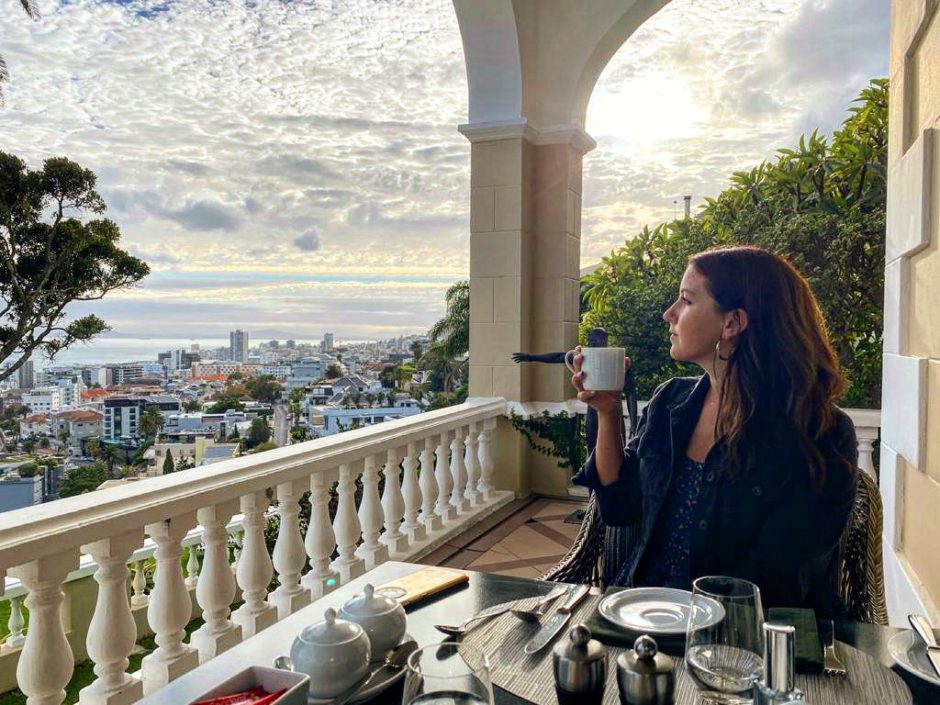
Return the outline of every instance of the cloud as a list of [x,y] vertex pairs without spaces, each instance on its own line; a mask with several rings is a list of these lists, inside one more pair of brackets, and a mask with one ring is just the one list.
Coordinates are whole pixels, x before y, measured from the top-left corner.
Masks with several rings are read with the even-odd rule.
[[309,231],[293,240],[293,244],[302,251],[309,252],[315,251],[320,249],[320,241],[319,234],[315,231]]
[[[101,310],[118,334],[157,328],[198,335],[209,329],[226,335],[229,325],[321,333],[328,322],[338,334],[377,335],[390,330],[421,330],[440,316],[446,284],[426,277],[465,278],[469,269],[470,144],[455,128],[467,118],[467,88],[460,35],[451,0],[336,0],[329,2],[162,0],[44,3],[42,21],[30,22],[17,12],[0,13],[0,35],[12,75],[0,121],[3,147],[37,166],[48,156],[66,155],[99,175],[98,187],[123,233],[122,244],[150,263],[155,273],[130,295],[87,304],[86,311]],[[587,128],[599,145],[584,161],[582,264],[589,264],[647,225],[672,217],[674,201],[691,192],[696,204],[721,190],[734,170],[751,167],[815,126],[829,132],[839,124],[850,101],[869,78],[886,73],[888,2],[874,0],[672,0],[635,33],[611,61],[593,94]],[[401,277],[424,277],[422,287],[404,286]],[[345,283],[307,281],[316,277],[342,276]],[[268,281],[274,275],[290,278],[293,284]],[[350,285],[352,276],[378,279]]]

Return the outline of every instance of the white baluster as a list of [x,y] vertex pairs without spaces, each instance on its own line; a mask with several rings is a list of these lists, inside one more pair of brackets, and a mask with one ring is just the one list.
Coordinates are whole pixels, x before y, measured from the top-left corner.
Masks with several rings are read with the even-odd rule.
[[227,650],[241,641],[241,628],[229,619],[231,604],[235,598],[236,587],[229,561],[227,524],[237,509],[237,499],[197,510],[197,519],[204,528],[203,537],[204,550],[203,563],[196,590],[197,601],[203,611],[204,625],[191,635],[190,643],[198,650],[200,663],[204,663]]
[[197,584],[198,580],[200,564],[199,561],[199,541],[188,545],[188,557],[186,567],[187,575],[185,579],[185,584],[187,588],[195,588]]
[[467,434],[465,438],[465,448],[464,463],[466,471],[467,479],[464,495],[468,503],[471,508],[477,507],[483,504],[478,488],[478,483],[480,476],[480,467],[477,455],[477,443],[476,424],[471,424],[467,430]]
[[277,620],[277,608],[266,601],[267,589],[274,575],[273,564],[265,542],[264,531],[266,521],[265,512],[270,504],[264,491],[242,495],[240,502],[243,518],[242,550],[236,571],[236,578],[245,603],[232,614],[232,621],[241,626],[242,638],[246,639],[274,624]]
[[328,509],[330,483],[323,472],[318,472],[311,475],[311,515],[305,542],[306,552],[310,559],[311,569],[304,577],[301,582],[310,592],[313,600],[318,599],[337,587],[339,583],[339,576],[330,566],[330,559],[336,544]]
[[464,514],[468,510],[468,505],[463,493],[466,485],[466,474],[464,466],[464,446],[461,429],[455,429],[454,438],[451,443],[451,458],[450,469],[453,485],[449,503],[456,510],[457,514]]
[[478,439],[478,455],[480,464],[481,472],[478,488],[485,502],[489,502],[492,499],[494,488],[492,481],[492,477],[494,465],[491,442],[491,432],[495,427],[496,423],[495,420],[488,419],[484,423]]
[[306,482],[287,482],[277,485],[278,513],[280,520],[279,530],[273,553],[273,564],[278,576],[279,585],[269,596],[269,602],[277,607],[277,620],[282,619],[310,603],[310,592],[300,584],[300,575],[306,561],[306,555],[299,520],[299,501],[305,488]]
[[181,541],[196,524],[196,514],[192,512],[166,520],[147,525],[145,531],[156,544],[155,554],[156,566],[153,591],[147,613],[148,622],[154,633],[157,649],[143,658],[141,668],[144,694],[150,695],[185,673],[198,667],[199,657],[196,649],[184,643],[186,625],[192,617],[192,604],[186,582],[192,578],[194,586],[198,572],[198,561],[195,544],[189,547],[191,557],[187,567],[190,576],[184,581],[181,563],[182,548]]
[[418,482],[418,461],[417,444],[410,442],[403,463],[403,470],[402,495],[404,502],[404,523],[402,529],[408,538],[408,542],[412,545],[427,538],[424,525],[418,519],[422,501],[422,491]]
[[8,622],[8,626],[9,634],[5,640],[3,646],[4,652],[21,647],[25,641],[24,631],[25,623],[22,610],[23,596],[15,596],[10,599],[10,616]]
[[132,582],[133,595],[131,599],[131,605],[135,608],[146,606],[149,601],[148,595],[146,593],[146,588],[147,582],[145,572],[145,565],[144,561],[140,560],[134,563],[134,574]]
[[408,538],[400,529],[405,507],[400,485],[399,466],[399,458],[397,449],[388,449],[385,467],[385,484],[381,503],[383,508],[385,531],[379,539],[388,546],[390,555],[405,551],[408,544]]
[[61,607],[64,599],[62,585],[69,572],[78,568],[78,550],[74,548],[58,554],[50,555],[10,569],[11,575],[20,579],[29,592],[24,603],[29,612],[30,620],[24,645],[17,664],[16,677],[19,688],[27,697],[27,705],[60,705],[66,697],[65,687],[71,678],[74,664],[73,653],[67,640],[61,616]]
[[434,439],[430,437],[424,440],[424,447],[420,455],[420,481],[422,496],[422,506],[419,520],[423,523],[427,536],[442,529],[441,518],[433,511],[438,492],[437,482],[435,478],[434,459]]
[[98,584],[98,593],[95,610],[88,628],[86,639],[86,651],[94,664],[95,682],[79,691],[79,705],[123,705],[135,702],[143,696],[142,682],[126,672],[129,664],[128,657],[136,642],[137,630],[128,599],[126,586],[129,573],[127,562],[134,550],[143,544],[143,531],[136,530],[91,543],[81,547],[84,552],[90,554],[98,565],[93,577]]
[[858,443],[858,467],[876,480],[873,458],[873,442],[878,439],[879,427],[872,427],[861,426],[856,428],[856,432]]
[[383,543],[379,539],[384,517],[378,493],[378,473],[375,456],[370,455],[364,459],[364,470],[362,478],[363,490],[358,515],[362,529],[363,542],[356,551],[356,555],[363,559],[368,571],[389,559],[388,547]]
[[451,522],[456,516],[456,509],[450,505],[449,499],[453,484],[450,473],[448,462],[449,434],[445,432],[440,435],[440,441],[437,447],[436,454],[435,476],[438,486],[438,495],[435,510],[436,514],[445,522]]
[[355,504],[355,473],[347,463],[339,467],[338,500],[337,509],[333,524],[333,528],[339,554],[332,564],[332,568],[340,574],[341,583],[347,583],[365,572],[365,562],[355,554],[361,532],[360,523]]

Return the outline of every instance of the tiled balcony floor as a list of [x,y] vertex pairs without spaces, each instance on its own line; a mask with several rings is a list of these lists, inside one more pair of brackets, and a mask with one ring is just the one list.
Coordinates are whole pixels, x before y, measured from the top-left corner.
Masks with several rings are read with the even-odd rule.
[[565,555],[579,529],[578,523],[565,523],[566,518],[585,506],[585,502],[560,500],[552,498],[529,497],[512,503],[483,522],[424,557],[420,562],[424,564],[477,570],[483,572],[524,577],[539,577]]

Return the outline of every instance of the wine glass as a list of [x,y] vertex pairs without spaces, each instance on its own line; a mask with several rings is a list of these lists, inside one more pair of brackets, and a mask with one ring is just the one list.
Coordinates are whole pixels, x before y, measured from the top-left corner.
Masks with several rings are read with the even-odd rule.
[[424,647],[412,653],[408,660],[403,691],[402,705],[493,705],[494,699],[489,672],[489,665],[485,654],[473,647],[455,642],[446,642],[440,644]]
[[687,632],[685,658],[688,670],[699,687],[703,704],[742,705],[750,703],[753,684],[760,678],[762,671],[763,636],[762,632],[763,614],[759,589],[756,585],[746,580],[723,576],[705,576],[694,581],[691,608]]

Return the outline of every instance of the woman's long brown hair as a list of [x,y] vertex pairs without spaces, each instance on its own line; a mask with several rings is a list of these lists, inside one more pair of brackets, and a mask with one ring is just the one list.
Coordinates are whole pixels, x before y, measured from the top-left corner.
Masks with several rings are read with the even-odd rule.
[[748,322],[727,362],[721,385],[721,400],[716,427],[717,435],[727,452],[733,471],[746,469],[752,457],[746,430],[750,424],[766,423],[781,418],[797,433],[801,454],[807,459],[811,482],[819,488],[825,481],[826,464],[817,442],[835,424],[834,405],[846,387],[815,296],[803,275],[785,258],[756,247],[725,247],[706,251],[690,257],[690,263],[707,281],[709,290],[722,313],[744,308]]

